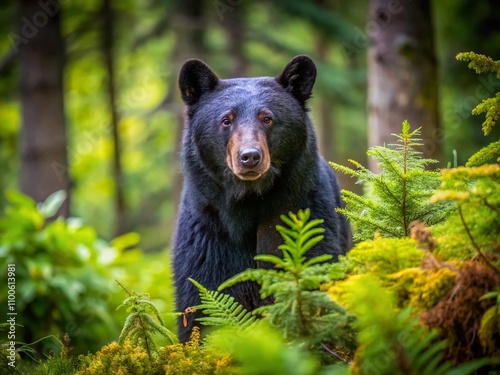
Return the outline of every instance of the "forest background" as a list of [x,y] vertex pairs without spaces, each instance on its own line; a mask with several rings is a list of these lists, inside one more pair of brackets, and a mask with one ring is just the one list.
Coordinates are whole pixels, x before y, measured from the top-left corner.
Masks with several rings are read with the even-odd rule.
[[[47,0],[33,1],[3,1],[0,15],[0,212],[10,205],[5,191],[18,190],[40,203],[56,190],[67,189],[69,198],[60,212],[65,217],[79,217],[84,224],[95,229],[96,237],[121,249],[134,248],[113,264],[123,284],[150,292],[162,311],[171,311],[168,253],[181,184],[178,161],[183,109],[176,83],[178,70],[185,60],[194,56],[207,62],[221,77],[277,75],[292,56],[303,53],[311,56],[318,65],[318,76],[310,106],[320,139],[320,149],[325,158],[343,165],[351,158],[367,165],[366,148],[399,131],[402,120],[408,118],[413,127],[423,126],[424,152],[440,161],[440,166],[461,165],[479,148],[498,138],[499,128],[484,138],[480,125],[483,119],[470,114],[477,104],[497,91],[500,83],[496,77],[471,74],[466,64],[455,60],[457,52],[472,51],[500,59],[500,5],[493,0],[403,1],[354,0],[350,1],[252,1],[193,0],[175,1]],[[79,352],[93,350],[116,337],[120,323],[96,331],[76,347]],[[406,65],[391,59],[390,36],[409,35],[413,36],[395,43],[411,63]],[[385,108],[376,98],[386,98],[389,90],[407,104],[395,107],[390,100]],[[338,174],[343,188],[359,192],[361,187],[348,177]],[[122,298],[118,286],[105,302],[114,308]],[[26,341],[37,339],[51,331],[47,326],[24,337]],[[385,72],[374,68],[379,56],[388,57]],[[78,339],[78,328],[59,327]],[[424,87],[425,97],[412,96],[412,91]],[[112,313],[112,320],[119,322],[124,313]],[[426,98],[430,103],[423,112],[418,109]],[[383,117],[389,110],[394,120]]]

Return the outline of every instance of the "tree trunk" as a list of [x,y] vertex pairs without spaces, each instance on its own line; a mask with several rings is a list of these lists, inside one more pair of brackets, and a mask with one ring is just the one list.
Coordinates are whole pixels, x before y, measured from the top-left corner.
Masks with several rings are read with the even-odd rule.
[[[337,161],[337,155],[333,142],[335,138],[335,126],[332,114],[333,112],[332,107],[334,106],[333,101],[329,99],[326,93],[321,93],[318,97],[317,101],[319,101],[318,108],[319,117],[317,123],[319,143],[319,150],[323,157],[328,161]],[[329,49],[329,44],[327,36],[323,32],[319,32],[316,41],[316,52],[319,59],[323,62],[325,62],[327,58]]]
[[[37,0],[20,0],[19,6],[20,34],[23,38],[19,46],[20,60],[20,85],[22,122],[20,136],[20,188],[23,193],[28,195],[37,201],[42,201],[53,192],[63,189],[69,194],[69,185],[63,92],[63,69],[65,57],[64,46],[60,28],[60,9],[42,9]],[[59,214],[67,217],[69,213],[69,197],[60,209]]]
[[113,144],[113,162],[112,167],[115,189],[115,237],[124,234],[127,230],[127,215],[124,194],[124,176],[121,161],[121,143],[119,135],[119,117],[116,102],[116,94],[113,47],[113,12],[111,4],[111,0],[103,0],[102,8],[103,34],[103,54],[105,66],[107,74],[107,86],[109,105],[109,111],[111,115],[111,124]]
[[[176,40],[173,55],[173,61],[175,62],[176,72],[178,72],[185,61],[190,58],[194,58],[203,59],[205,55],[204,39],[203,2],[195,0],[176,0],[174,4],[174,13],[176,16],[173,20],[173,25],[176,32]],[[168,86],[175,91],[173,97],[174,108],[178,108],[177,114],[178,122],[175,130],[176,148],[176,155],[180,155],[180,149],[181,145],[184,120],[184,105],[181,101],[179,92],[177,87],[177,75],[173,75],[174,83]],[[176,168],[176,173],[173,179],[173,183],[172,189],[176,214],[179,205],[182,186],[182,177],[180,172],[180,168]]]
[[[421,136],[423,145],[420,149],[425,156],[437,159],[441,158],[441,135],[439,123],[437,80],[437,64],[434,49],[431,5],[429,0],[420,0],[397,2],[389,0],[371,0],[369,20],[366,26],[370,39],[368,54],[368,67],[369,73],[368,86],[369,146],[389,144],[397,141],[390,133],[401,134],[401,122],[407,118],[413,128],[422,127]],[[371,160],[370,169],[377,170],[375,162]]]
[[231,61],[231,65],[229,75],[229,77],[245,77],[247,74],[249,62],[245,52],[245,34],[247,30],[245,22],[246,2],[241,3],[231,11],[230,16],[224,17],[221,21],[223,27],[228,37],[228,57]]

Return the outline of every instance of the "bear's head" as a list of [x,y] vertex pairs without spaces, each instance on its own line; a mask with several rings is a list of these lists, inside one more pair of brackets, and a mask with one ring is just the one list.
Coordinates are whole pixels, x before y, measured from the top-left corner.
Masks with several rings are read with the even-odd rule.
[[179,86],[182,98],[187,106],[187,115],[183,146],[183,156],[192,160],[186,164],[192,165],[197,163],[196,170],[203,168],[207,175],[224,185],[234,187],[233,195],[241,197],[250,192],[261,194],[272,187],[276,179],[286,173],[288,168],[302,158],[305,152],[315,154],[316,143],[312,124],[307,113],[306,101],[310,98],[316,75],[316,66],[308,56],[300,55],[290,61],[277,78],[270,77],[219,79],[216,75],[203,61],[195,59],[189,60],[182,67],[179,77]]

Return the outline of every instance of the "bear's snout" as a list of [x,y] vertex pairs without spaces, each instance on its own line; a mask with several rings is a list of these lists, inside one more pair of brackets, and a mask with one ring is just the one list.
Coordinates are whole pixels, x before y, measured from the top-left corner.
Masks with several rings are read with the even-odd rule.
[[261,162],[262,158],[262,154],[259,148],[249,147],[249,148],[245,148],[240,150],[239,152],[240,162],[241,164],[248,168],[253,168],[255,167]]
[[270,168],[270,156],[265,133],[258,131],[250,127],[241,127],[234,132],[230,138],[227,150],[227,165],[232,172],[240,179],[246,181],[251,181],[259,179]]

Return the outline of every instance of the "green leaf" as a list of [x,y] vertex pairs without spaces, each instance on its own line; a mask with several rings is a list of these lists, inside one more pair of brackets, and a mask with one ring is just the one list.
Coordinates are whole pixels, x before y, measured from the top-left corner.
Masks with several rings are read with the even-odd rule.
[[31,198],[23,194],[13,190],[7,190],[5,193],[7,200],[11,203],[16,206],[29,207],[36,207],[36,202]]
[[493,291],[486,294],[479,298],[479,302],[480,301],[491,298],[495,298],[499,296],[500,294],[500,292],[496,291]]
[[67,194],[65,190],[60,190],[51,194],[43,203],[39,208],[39,212],[46,218],[49,218],[55,215],[66,199],[67,198]]
[[302,245],[301,252],[301,254],[303,254],[310,250],[311,248],[322,240],[323,240],[324,236],[317,236],[313,238],[312,238]]
[[272,263],[276,265],[277,267],[281,268],[285,268],[286,264],[285,263],[282,259],[278,257],[273,255],[264,254],[260,254],[254,257],[254,259],[258,261],[262,261]]
[[115,248],[121,251],[133,248],[137,246],[140,241],[140,236],[138,233],[134,232],[129,232],[113,239],[110,244]]
[[447,372],[446,375],[467,375],[472,374],[477,370],[487,365],[492,364],[493,360],[489,358],[480,358],[482,359],[475,360],[461,365]]
[[311,266],[315,264],[326,262],[332,259],[333,257],[332,255],[328,254],[324,254],[313,258],[309,260],[304,263],[304,268],[306,268]]

